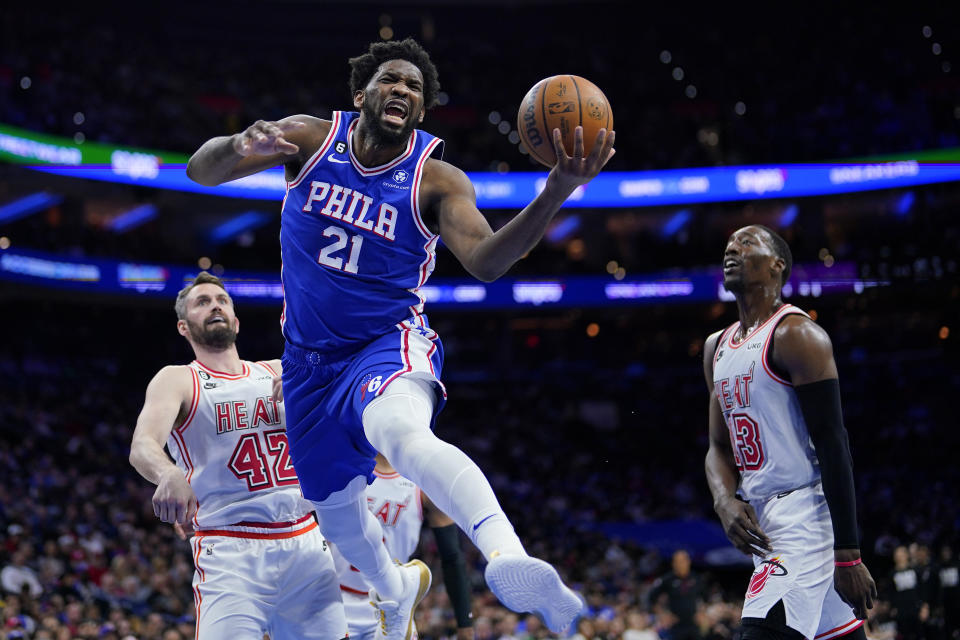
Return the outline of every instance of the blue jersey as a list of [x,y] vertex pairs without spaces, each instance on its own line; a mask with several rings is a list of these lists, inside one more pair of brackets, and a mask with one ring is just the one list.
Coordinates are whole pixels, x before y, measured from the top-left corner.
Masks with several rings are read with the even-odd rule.
[[431,233],[422,220],[419,208],[419,188],[427,158],[442,155],[443,140],[415,129],[404,152],[387,164],[370,168],[362,166],[353,153],[352,138],[359,116],[358,112],[333,112],[332,126],[324,142],[286,189],[281,220],[282,281],[284,290],[283,335],[292,345],[325,353],[356,350],[398,325],[428,328],[423,312],[424,298],[420,291],[434,269],[437,235]]

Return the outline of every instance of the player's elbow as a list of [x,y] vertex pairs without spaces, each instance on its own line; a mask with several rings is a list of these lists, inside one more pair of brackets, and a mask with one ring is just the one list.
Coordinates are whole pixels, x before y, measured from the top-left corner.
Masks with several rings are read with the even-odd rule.
[[503,268],[498,265],[487,263],[480,260],[475,260],[469,265],[468,269],[469,273],[482,282],[489,283],[496,280],[506,273],[509,267]]
[[221,182],[214,177],[207,174],[201,167],[201,162],[197,160],[197,154],[194,154],[187,163],[186,172],[187,177],[193,181],[203,186],[211,187],[218,186]]
[[130,465],[139,471],[146,458],[146,453],[143,444],[140,440],[135,438],[131,443],[130,451],[128,457],[128,461]]

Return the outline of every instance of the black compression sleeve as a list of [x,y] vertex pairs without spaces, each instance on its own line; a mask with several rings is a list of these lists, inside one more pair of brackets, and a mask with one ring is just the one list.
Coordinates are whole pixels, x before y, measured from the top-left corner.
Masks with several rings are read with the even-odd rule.
[[473,626],[470,588],[467,578],[465,562],[461,551],[459,537],[459,530],[456,525],[449,525],[444,527],[432,528],[441,560],[445,587],[456,617],[458,628],[467,628]]
[[823,489],[830,512],[834,531],[834,549],[859,549],[859,540],[856,519],[856,506],[851,457],[847,432],[843,425],[838,379],[830,379],[794,387],[820,466]]

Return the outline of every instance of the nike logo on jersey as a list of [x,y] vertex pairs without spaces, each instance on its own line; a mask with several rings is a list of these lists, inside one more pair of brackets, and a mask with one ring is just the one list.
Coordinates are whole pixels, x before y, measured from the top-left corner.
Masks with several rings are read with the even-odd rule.
[[472,527],[474,532],[486,521],[491,518],[497,514],[492,514],[487,516],[482,519],[476,524]]
[[327,156],[327,160],[333,163],[345,164],[349,162],[348,160],[343,160],[337,159],[332,156]]

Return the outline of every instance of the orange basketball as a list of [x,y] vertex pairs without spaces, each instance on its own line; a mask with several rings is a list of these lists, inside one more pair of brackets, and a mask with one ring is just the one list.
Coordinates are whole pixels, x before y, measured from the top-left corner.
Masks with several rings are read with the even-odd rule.
[[565,152],[572,157],[574,146],[574,131],[577,126],[583,126],[584,148],[585,155],[590,153],[599,130],[605,127],[609,132],[613,126],[612,110],[604,94],[596,85],[581,77],[573,75],[558,75],[541,80],[530,89],[522,101],[518,114],[517,127],[523,142],[533,158],[548,167],[553,167],[556,162],[552,131],[559,127]]

